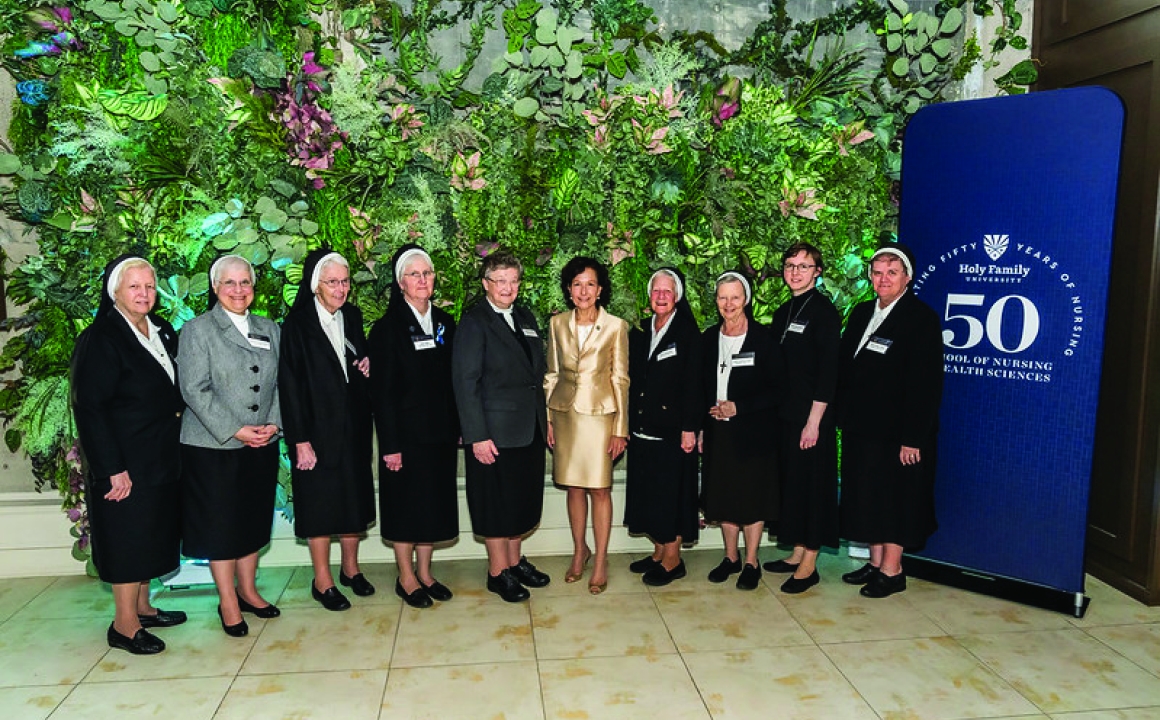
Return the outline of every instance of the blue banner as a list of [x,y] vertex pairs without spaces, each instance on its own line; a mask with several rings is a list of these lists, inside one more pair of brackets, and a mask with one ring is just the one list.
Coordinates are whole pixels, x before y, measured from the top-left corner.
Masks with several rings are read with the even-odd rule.
[[1084,592],[1084,548],[1123,117],[1122,102],[1103,88],[1079,88],[1010,97],[933,105],[917,113],[907,128],[904,149],[900,237],[917,255],[913,290],[942,317],[945,379],[940,425],[936,503],[939,528],[918,557],[1071,593]]

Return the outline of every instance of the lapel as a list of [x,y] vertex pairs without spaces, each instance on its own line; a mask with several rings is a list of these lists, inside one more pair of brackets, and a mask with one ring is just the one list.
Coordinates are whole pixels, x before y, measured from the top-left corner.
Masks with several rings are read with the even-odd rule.
[[[884,337],[889,337],[888,332],[892,332],[900,321],[906,314],[906,309],[911,299],[911,292],[909,287],[906,292],[900,297],[888,316],[878,327],[872,335],[880,335]],[[862,328],[864,333],[865,327]]]
[[598,307],[596,319],[586,342],[581,346],[575,308],[570,311],[568,321],[569,329],[576,351],[577,362],[583,357],[593,352],[599,341],[599,337],[604,331],[607,319],[606,314],[603,308]]
[[485,304],[481,309],[485,319],[485,323],[491,327],[493,334],[499,336],[501,344],[507,348],[507,354],[516,357],[518,362],[530,372],[534,369],[528,354],[519,343],[528,341],[520,338],[516,334],[522,334],[525,326],[521,319],[520,307],[512,305],[512,317],[516,327],[514,334],[500,314],[496,312],[485,298],[481,301]]
[[[127,347],[130,355],[139,364],[149,368],[148,372],[157,373],[160,380],[171,386],[175,386],[178,368],[176,359],[168,344],[166,344],[166,351],[174,368],[175,379],[171,380],[159,362],[146,348],[142,346],[135,333],[127,321],[115,307],[109,311],[108,320],[120,338],[122,343]],[[163,332],[163,328],[159,328],[159,332]]]
[[220,304],[215,306],[211,312],[211,317],[216,325],[219,333],[219,337],[225,338],[225,341],[248,350],[253,350],[247,339],[243,337]]
[[[320,347],[324,350],[324,354],[332,364],[332,369],[344,378],[344,382],[349,380],[344,373],[343,365],[348,349],[343,349],[343,360],[336,356],[333,350],[329,337],[323,329],[318,314],[318,305],[316,299],[312,299],[310,309],[300,314],[307,344],[306,348],[314,349]],[[343,313],[342,318],[345,332],[346,313]],[[309,340],[312,336],[314,340]]]
[[[670,317],[665,329],[664,334],[657,345],[649,354],[649,364],[656,362],[656,356],[670,343],[673,336],[674,328],[674,323],[678,323],[678,317],[675,312]],[[646,340],[651,346],[652,338],[652,332],[655,316],[650,316],[647,321],[646,326]]]

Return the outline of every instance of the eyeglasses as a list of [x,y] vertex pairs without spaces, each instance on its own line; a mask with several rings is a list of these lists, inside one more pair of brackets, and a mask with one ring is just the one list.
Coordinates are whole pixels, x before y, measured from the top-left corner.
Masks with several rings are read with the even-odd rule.
[[815,264],[786,264],[783,268],[783,273],[806,272],[818,266]]
[[351,283],[350,278],[346,278],[342,279],[320,280],[320,283],[332,289],[343,287],[349,287]]
[[522,282],[518,279],[512,280],[501,279],[499,280],[488,277],[484,277],[483,279],[488,282],[499,287],[518,286]]
[[418,281],[420,278],[430,280],[434,278],[436,273],[432,270],[425,271],[413,271],[402,274],[404,277],[412,281]]
[[219,283],[219,286],[227,290],[233,290],[240,289],[244,291],[249,291],[253,290],[253,284],[249,279],[240,281],[226,280]]

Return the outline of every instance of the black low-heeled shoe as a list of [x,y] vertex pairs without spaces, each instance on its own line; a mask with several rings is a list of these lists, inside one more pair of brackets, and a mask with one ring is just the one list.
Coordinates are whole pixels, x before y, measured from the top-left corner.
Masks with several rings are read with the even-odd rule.
[[790,563],[783,559],[778,560],[765,562],[762,566],[765,571],[776,573],[794,573],[800,564]]
[[725,557],[718,566],[709,572],[708,577],[709,581],[715,583],[724,583],[731,575],[742,571],[743,565],[740,559],[734,560]]
[[124,650],[132,654],[145,655],[157,654],[165,650],[165,642],[153,635],[143,628],[139,629],[131,638],[118,632],[111,623],[107,632],[107,644],[112,648]]
[[799,594],[807,590],[820,582],[820,575],[816,569],[812,574],[804,578],[789,577],[780,587],[782,592],[788,594]]
[[269,619],[279,617],[281,613],[279,608],[271,603],[263,607],[257,607],[252,605],[246,601],[239,595],[237,599],[240,611],[244,613],[249,613],[263,619]]
[[351,607],[349,600],[333,585],[324,592],[319,591],[312,582],[311,589],[313,598],[321,604],[326,609],[330,611],[344,611]]
[[860,569],[846,573],[841,576],[842,581],[848,584],[859,585],[864,585],[872,580],[879,571],[879,568],[867,562]]
[[884,598],[896,593],[906,591],[906,574],[901,572],[897,575],[889,576],[879,571],[871,580],[860,589],[860,596],[876,599]]
[[243,637],[248,635],[249,627],[244,619],[237,624],[229,625],[225,622],[220,604],[217,609],[223,631],[228,635],[232,637]]
[[746,563],[744,566],[736,582],[736,588],[743,590],[755,590],[760,583],[762,572],[758,566]]
[[550,576],[536,568],[533,564],[529,562],[525,556],[521,556],[519,562],[515,565],[511,566],[508,570],[516,580],[523,586],[533,588],[541,588],[547,586],[550,582]]
[[656,567],[661,566],[662,562],[655,560],[652,556],[648,556],[634,561],[629,565],[630,572],[641,574],[646,573]]
[[453,598],[453,594],[451,590],[436,580],[429,585],[425,584],[419,579],[419,583],[423,590],[434,600],[441,602],[447,602]]
[[529,599],[530,593],[526,588],[522,586],[509,569],[505,569],[496,576],[488,574],[486,586],[487,590],[498,595],[505,601],[511,603],[521,602]]
[[374,587],[361,572],[352,577],[348,577],[340,571],[339,580],[342,585],[350,587],[353,592],[358,596],[362,597],[374,595],[376,591]]
[[402,599],[408,606],[420,609],[428,608],[435,604],[424,588],[421,583],[419,588],[409,594],[404,588],[398,579],[395,586],[396,595]]
[[655,587],[659,587],[667,585],[677,579],[684,578],[687,574],[685,563],[682,559],[672,570],[666,570],[662,563],[658,563],[651,569],[644,573],[642,580],[644,584]]
[[187,618],[187,614],[183,611],[169,611],[158,609],[155,615],[144,615],[138,614],[138,618],[143,628],[160,628],[176,626],[186,622]]

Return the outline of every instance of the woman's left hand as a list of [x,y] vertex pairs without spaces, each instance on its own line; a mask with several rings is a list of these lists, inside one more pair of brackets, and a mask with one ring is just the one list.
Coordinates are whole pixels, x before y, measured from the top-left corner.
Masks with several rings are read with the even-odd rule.
[[689,431],[682,431],[681,436],[681,450],[687,454],[693,452],[697,447],[698,442],[696,433]]
[[608,448],[608,453],[614,460],[624,452],[628,443],[628,438],[620,436],[612,436]]
[[724,400],[719,402],[709,410],[711,416],[718,420],[725,420],[737,415],[736,404],[732,401]]
[[914,465],[921,462],[921,458],[920,449],[906,446],[902,446],[900,452],[900,460],[903,465]]
[[370,361],[369,357],[365,357],[353,363],[354,365],[364,376],[369,378],[370,365]]
[[384,455],[383,460],[388,470],[392,472],[397,472],[401,470],[402,466],[402,452],[398,453],[395,453]]

